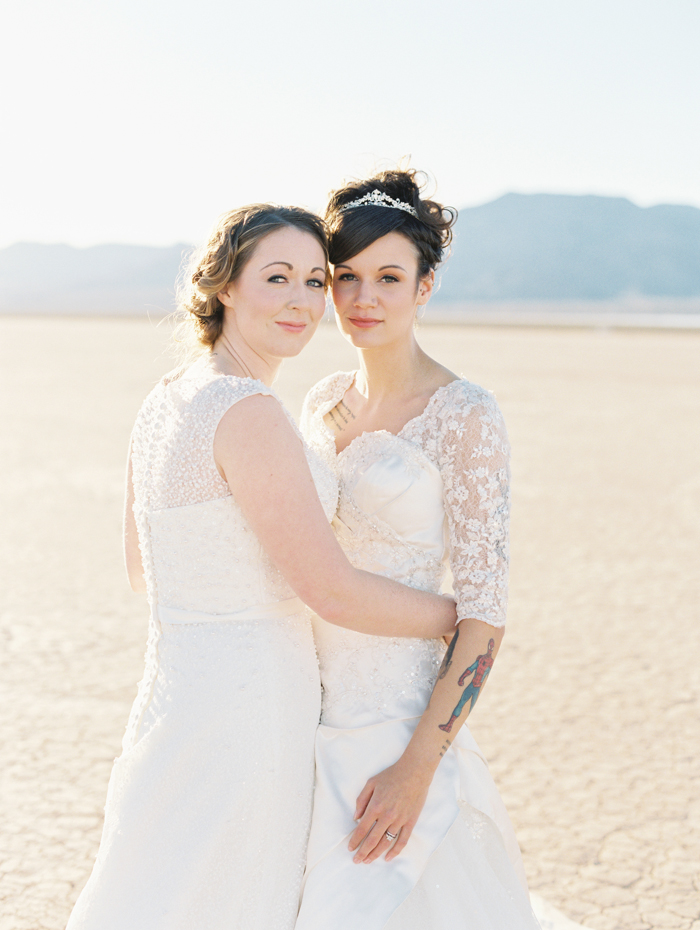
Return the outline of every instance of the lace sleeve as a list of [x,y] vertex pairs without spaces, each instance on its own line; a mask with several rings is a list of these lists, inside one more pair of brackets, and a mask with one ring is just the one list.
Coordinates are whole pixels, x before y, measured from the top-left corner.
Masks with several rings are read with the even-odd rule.
[[319,382],[313,387],[309,391],[305,396],[299,421],[299,427],[304,437],[309,441],[313,425],[313,419],[319,404],[323,396],[324,381]]
[[509,487],[509,444],[504,422],[499,407],[491,394],[466,381],[440,411],[439,465],[444,482],[444,497],[449,533],[449,548],[458,619],[475,618],[497,627],[504,626],[506,617],[508,568]]
[[[310,389],[305,398],[299,423],[302,434],[308,443],[326,459],[328,451],[328,434],[323,425],[323,417],[327,411],[333,407],[343,395],[353,378],[353,372],[337,372],[319,381]],[[334,448],[334,444],[330,442],[330,449]]]

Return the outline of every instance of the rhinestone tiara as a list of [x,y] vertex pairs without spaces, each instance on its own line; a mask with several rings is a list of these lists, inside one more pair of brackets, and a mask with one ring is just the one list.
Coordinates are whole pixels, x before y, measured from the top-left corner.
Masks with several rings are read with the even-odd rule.
[[362,206],[376,206],[402,210],[417,218],[417,212],[411,205],[405,202],[391,198],[388,194],[375,189],[371,192],[356,200],[346,204],[339,208],[338,213],[342,213]]

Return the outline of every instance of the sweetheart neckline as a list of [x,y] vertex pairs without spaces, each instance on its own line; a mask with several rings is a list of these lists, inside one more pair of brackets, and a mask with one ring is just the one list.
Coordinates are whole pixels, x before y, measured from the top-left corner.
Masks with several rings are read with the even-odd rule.
[[[366,430],[354,437],[342,450],[338,451],[333,433],[331,432],[324,419],[326,414],[337,405],[356,378],[357,371],[339,373],[350,378],[344,386],[342,394],[338,397],[333,397],[331,406],[321,414],[321,421],[325,434],[331,445],[335,458],[339,460],[352,448],[353,444],[364,437],[371,435],[387,435],[400,439],[405,439],[402,435],[409,427],[424,417],[429,411],[437,397],[446,389],[464,380],[463,378],[457,378],[447,384],[439,386],[430,396],[425,406],[421,412],[407,421],[401,429],[395,433],[387,429],[371,430]],[[346,381],[342,379],[341,385]]]

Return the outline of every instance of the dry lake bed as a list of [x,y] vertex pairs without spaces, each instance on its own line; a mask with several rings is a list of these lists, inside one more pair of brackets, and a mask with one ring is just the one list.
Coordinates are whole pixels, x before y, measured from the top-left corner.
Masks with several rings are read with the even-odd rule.
[[[472,718],[472,729],[488,758],[519,835],[531,887],[569,917],[597,930],[700,929],[700,332],[436,326],[421,328],[423,346],[455,371],[493,390],[505,412],[513,447],[513,532],[509,631],[484,696]],[[0,660],[0,930],[61,930],[91,867],[99,840],[107,781],[142,669],[147,613],[144,602],[126,587],[120,545],[123,469],[130,428],[141,401],[158,377],[174,365],[164,351],[169,332],[143,320],[2,317],[0,323],[0,631],[3,645]],[[285,366],[276,387],[294,413],[315,380],[339,368],[354,367],[354,353],[331,325],[324,325],[305,353]]]

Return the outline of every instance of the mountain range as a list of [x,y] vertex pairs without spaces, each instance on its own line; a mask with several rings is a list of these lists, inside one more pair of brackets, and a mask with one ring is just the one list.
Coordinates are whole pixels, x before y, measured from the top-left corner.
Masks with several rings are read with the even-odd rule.
[[[622,301],[637,298],[700,298],[700,208],[680,205],[662,205],[642,208],[625,199],[611,197],[510,193],[484,205],[461,209],[451,253],[441,274],[441,285],[434,299],[435,305],[508,302]],[[19,243],[0,250],[0,312],[92,313],[113,314],[150,313],[158,317],[174,309],[175,282],[189,245],[181,244],[163,248],[131,245],[102,245],[81,249],[63,245]]]
[[538,194],[531,195],[509,194],[485,205],[461,210],[455,233],[453,252],[442,275],[441,299],[453,301],[490,300],[608,300],[640,295],[659,297],[692,297],[700,295],[700,209],[691,206],[663,205],[641,208],[624,198]]

